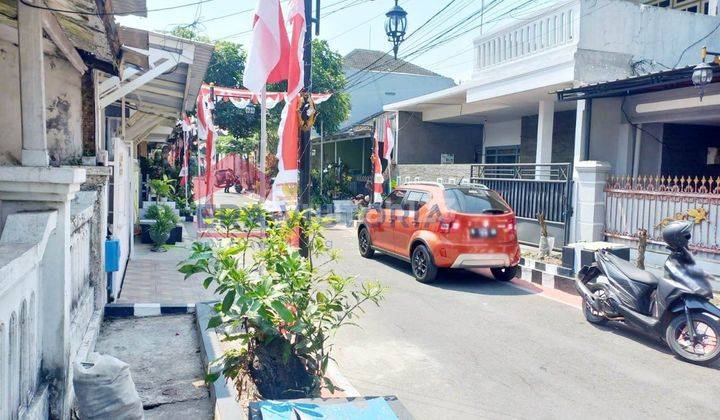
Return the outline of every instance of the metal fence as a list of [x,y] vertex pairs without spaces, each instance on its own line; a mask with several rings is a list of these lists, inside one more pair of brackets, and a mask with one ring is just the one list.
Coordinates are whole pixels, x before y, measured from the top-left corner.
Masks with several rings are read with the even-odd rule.
[[471,165],[471,181],[483,184],[500,193],[512,207],[518,217],[536,219],[538,213],[544,213],[546,220],[554,222],[563,223],[568,219],[572,178],[571,164],[485,164]]
[[662,228],[672,220],[691,220],[695,222],[691,244],[693,250],[715,254],[720,254],[718,239],[720,231],[720,177],[716,178],[645,176],[634,177],[624,176],[613,176],[608,179],[605,190],[606,194],[606,236],[619,239],[637,240],[639,229],[646,229],[648,233],[648,243],[662,245]]

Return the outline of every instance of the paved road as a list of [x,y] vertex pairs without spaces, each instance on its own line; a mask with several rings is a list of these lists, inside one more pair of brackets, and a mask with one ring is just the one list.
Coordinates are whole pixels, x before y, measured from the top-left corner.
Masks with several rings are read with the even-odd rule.
[[335,356],[344,375],[364,395],[396,394],[417,419],[534,418],[720,418],[720,367],[710,368],[687,364],[676,359],[657,342],[621,326],[598,328],[586,323],[578,309],[473,273],[459,272],[442,275],[435,285],[423,285],[413,280],[406,264],[381,255],[370,261],[361,258],[357,252],[354,231],[335,230],[328,233],[329,238],[342,252],[343,258],[336,268],[340,272],[357,275],[363,280],[378,280],[391,287],[381,308],[370,308],[360,322],[362,329],[351,328],[340,332],[336,338]]

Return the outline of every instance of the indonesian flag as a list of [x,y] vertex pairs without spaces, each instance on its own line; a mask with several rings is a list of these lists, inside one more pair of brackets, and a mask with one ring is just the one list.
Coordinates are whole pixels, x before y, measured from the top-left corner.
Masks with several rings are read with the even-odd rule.
[[197,100],[198,134],[198,138],[205,141],[206,145],[205,158],[206,169],[205,176],[205,180],[210,201],[212,201],[212,169],[213,143],[217,131],[212,120],[212,109],[214,109],[214,104],[211,98],[211,88],[207,89],[201,88]]
[[393,149],[395,145],[395,140],[391,122],[389,118],[385,118],[384,147],[384,159],[389,161],[391,158],[391,154]]
[[279,0],[259,0],[253,20],[253,33],[251,45],[243,75],[243,85],[253,92],[260,92],[265,88],[267,83],[276,83],[288,78],[288,67],[289,43]]
[[374,143],[372,159],[373,160],[374,184],[374,194],[373,201],[377,203],[382,202],[382,196],[381,196],[383,189],[382,184],[383,186],[384,179],[382,175],[382,164],[380,158],[379,151],[378,130],[376,129],[374,133]]
[[303,0],[290,0],[288,5],[289,11],[288,18],[292,31],[292,37],[290,43],[290,54],[288,58],[288,88],[285,105],[282,112],[279,128],[278,161],[278,174],[272,187],[271,198],[274,202],[296,203],[298,183],[299,117],[298,113],[299,103],[299,93],[304,86],[303,67],[302,57],[305,32],[305,12]]

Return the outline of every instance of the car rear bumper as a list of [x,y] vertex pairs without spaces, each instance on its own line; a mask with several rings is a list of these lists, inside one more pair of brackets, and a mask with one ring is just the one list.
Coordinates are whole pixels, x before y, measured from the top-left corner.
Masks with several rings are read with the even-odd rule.
[[506,254],[494,253],[489,253],[485,254],[459,254],[451,266],[451,268],[481,268],[504,267],[509,267],[511,264],[510,256]]
[[438,267],[461,268],[478,268],[509,267],[519,264],[520,258],[520,249],[517,242],[507,242],[480,244],[459,244],[448,242],[442,242],[433,247],[432,251],[435,262]]

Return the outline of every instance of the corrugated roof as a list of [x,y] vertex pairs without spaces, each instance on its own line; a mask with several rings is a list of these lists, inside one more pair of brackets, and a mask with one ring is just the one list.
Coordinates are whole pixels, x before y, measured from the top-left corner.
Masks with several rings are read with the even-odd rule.
[[[695,66],[689,66],[685,67],[660,71],[608,81],[583,84],[578,86],[557,91],[558,99],[562,101],[570,101],[602,97],[624,96],[654,91],[692,86],[691,76]],[[715,66],[716,72],[719,67]],[[713,82],[718,82],[718,80],[713,80]]]
[[357,70],[376,71],[412,74],[428,76],[445,77],[424,68],[401,59],[396,59],[391,55],[381,51],[362,49],[354,49],[344,57],[344,66]]

